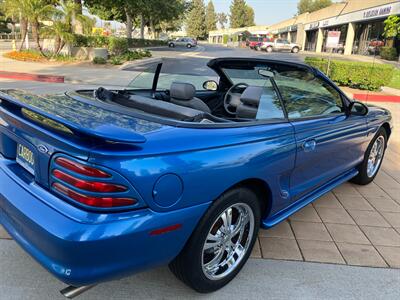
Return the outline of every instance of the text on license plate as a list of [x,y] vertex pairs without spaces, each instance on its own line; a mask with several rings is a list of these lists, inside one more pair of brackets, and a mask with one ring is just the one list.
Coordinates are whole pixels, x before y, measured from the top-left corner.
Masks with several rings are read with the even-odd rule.
[[26,147],[18,143],[17,150],[16,160],[18,164],[19,164],[29,172],[34,175],[35,164],[35,160],[34,155],[32,151]]

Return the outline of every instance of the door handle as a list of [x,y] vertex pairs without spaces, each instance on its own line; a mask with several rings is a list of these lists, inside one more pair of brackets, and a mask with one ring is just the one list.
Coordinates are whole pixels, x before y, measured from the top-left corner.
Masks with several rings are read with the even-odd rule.
[[305,153],[306,152],[310,152],[315,150],[316,146],[316,141],[314,140],[308,140],[303,143],[302,147]]

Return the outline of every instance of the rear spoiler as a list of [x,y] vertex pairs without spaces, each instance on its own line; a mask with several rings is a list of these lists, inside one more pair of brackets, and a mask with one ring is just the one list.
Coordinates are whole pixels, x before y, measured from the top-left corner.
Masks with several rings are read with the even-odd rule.
[[[67,128],[74,134],[100,140],[110,143],[133,144],[146,142],[146,138],[144,136],[126,129],[114,125],[104,124],[93,129],[81,127],[77,124],[64,119],[52,114],[50,114],[35,107],[31,106],[16,99],[5,93],[0,91],[0,119],[2,114],[8,115],[12,117],[11,113],[17,112],[21,118],[28,119],[22,114],[22,109],[25,109],[38,115],[46,119],[48,119]],[[7,106],[15,111],[13,112],[6,108]],[[54,130],[60,133],[60,130]],[[46,126],[48,129],[50,126]]]

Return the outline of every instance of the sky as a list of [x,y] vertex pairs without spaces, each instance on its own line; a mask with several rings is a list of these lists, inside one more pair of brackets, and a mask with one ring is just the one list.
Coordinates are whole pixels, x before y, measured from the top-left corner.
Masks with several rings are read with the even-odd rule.
[[[297,10],[297,6],[298,0],[246,0],[247,4],[254,8],[255,14],[255,21],[256,25],[270,25],[288,19],[292,17],[296,14]],[[213,0],[214,5],[217,12],[224,12],[228,14],[230,9],[231,0]],[[204,0],[204,1],[207,6],[208,0]]]
[[[292,17],[296,14],[297,10],[297,4],[299,0],[246,0],[246,3],[251,6],[254,10],[255,14],[255,21],[256,25],[271,25]],[[214,4],[216,12],[223,12],[229,15],[231,2],[233,0],[212,0]],[[114,28],[116,26],[118,27],[122,25],[117,22],[111,22]],[[102,26],[102,24],[99,20],[97,26]],[[209,0],[204,0],[205,5],[207,5]],[[229,21],[227,25],[229,26]]]

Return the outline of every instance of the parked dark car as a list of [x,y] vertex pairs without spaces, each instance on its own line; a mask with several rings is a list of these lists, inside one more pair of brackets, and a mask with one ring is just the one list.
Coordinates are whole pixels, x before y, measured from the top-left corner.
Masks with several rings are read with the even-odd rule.
[[257,238],[259,227],[271,228],[334,188],[349,180],[364,185],[373,181],[379,170],[392,129],[391,113],[385,109],[351,100],[321,72],[307,65],[282,61],[248,58],[218,58],[207,62],[214,79],[184,74],[181,78],[164,70],[161,62],[139,75],[128,88],[118,90],[98,89],[80,90],[52,96],[38,96],[16,90],[0,91],[0,222],[20,246],[57,278],[70,285],[67,295],[77,294],[95,284],[169,263],[171,271],[187,285],[200,292],[212,292],[226,285],[237,275],[248,259]]

